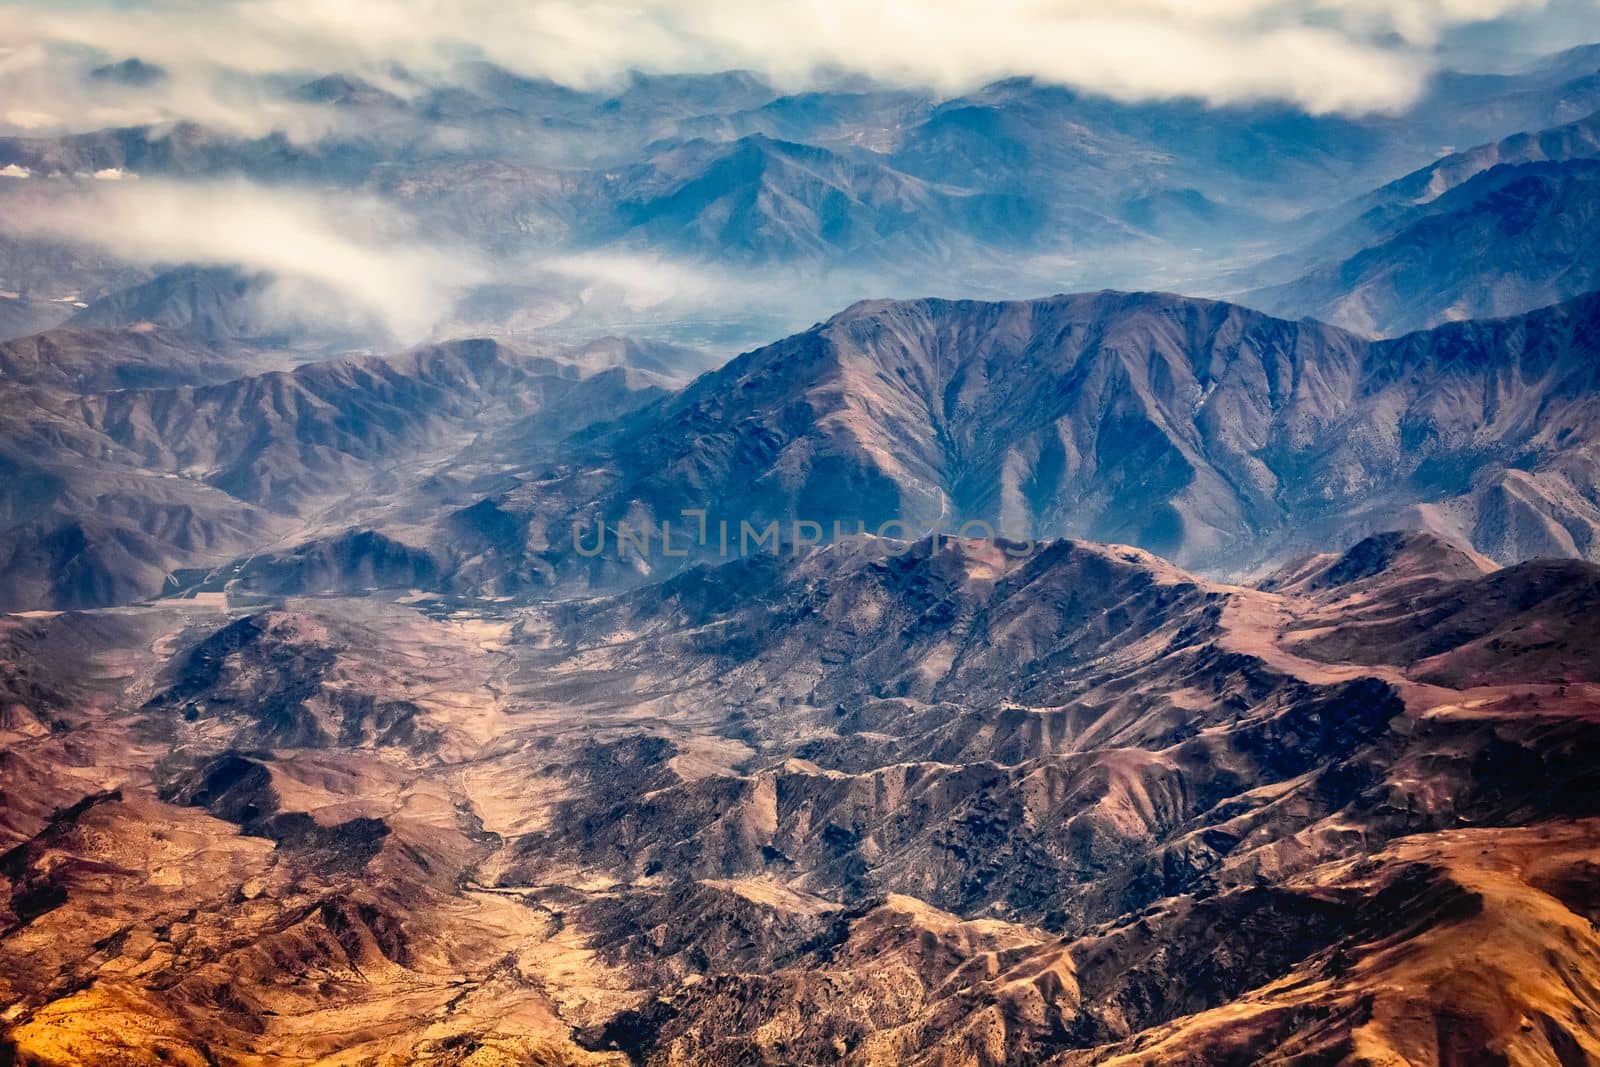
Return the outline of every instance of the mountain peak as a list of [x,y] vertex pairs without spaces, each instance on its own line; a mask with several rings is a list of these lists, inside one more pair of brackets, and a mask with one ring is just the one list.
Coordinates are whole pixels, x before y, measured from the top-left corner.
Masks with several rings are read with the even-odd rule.
[[112,82],[125,86],[136,88],[150,87],[163,81],[169,76],[164,68],[135,57],[131,57],[122,61],[97,67],[90,72],[91,77],[99,81]]
[[398,107],[402,104],[399,98],[361,78],[343,74],[330,74],[302,85],[295,93],[296,97],[307,102],[345,107]]

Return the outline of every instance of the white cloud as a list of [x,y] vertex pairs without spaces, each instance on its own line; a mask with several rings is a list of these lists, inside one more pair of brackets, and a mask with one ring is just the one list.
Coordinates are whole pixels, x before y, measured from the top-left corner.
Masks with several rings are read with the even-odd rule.
[[1453,27],[1544,7],[1546,0],[1119,0],[801,0],[783,5],[734,0],[459,0],[154,0],[141,4],[15,5],[0,11],[0,40],[89,46],[113,55],[137,55],[183,73],[226,66],[255,73],[291,70],[381,73],[395,62],[422,73],[443,71],[463,56],[480,55],[520,72],[577,84],[603,82],[628,69],[693,72],[750,67],[786,83],[803,82],[821,70],[847,70],[952,91],[1009,75],[1025,75],[1127,98],[1194,96],[1221,103],[1283,98],[1315,111],[1359,111],[1402,106],[1416,95],[1431,66],[1430,45]]
[[418,340],[443,318],[460,291],[489,277],[487,268],[469,251],[420,240],[389,209],[369,200],[319,191],[261,187],[242,181],[195,183],[147,180],[139,182],[100,182],[66,187],[25,203],[7,203],[0,222],[8,233],[62,240],[91,246],[133,263],[160,265],[185,263],[236,267],[281,278],[280,293],[318,294],[319,306],[308,310],[321,315],[327,306],[349,306],[403,340]]
[[41,129],[56,125],[59,121],[58,117],[49,113],[19,109],[6,111],[4,118],[7,124],[25,130]]
[[0,177],[15,179],[25,179],[31,176],[31,171],[27,168],[15,163],[10,163],[0,169]]

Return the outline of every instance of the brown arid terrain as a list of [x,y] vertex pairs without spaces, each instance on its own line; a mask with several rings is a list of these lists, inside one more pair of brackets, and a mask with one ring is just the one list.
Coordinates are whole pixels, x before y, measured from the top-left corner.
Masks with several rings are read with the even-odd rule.
[[1293,565],[1250,587],[1197,578],[1137,548],[1076,542],[869,541],[703,567],[618,595],[534,604],[425,595],[248,598],[226,591],[91,611],[5,615],[0,627],[0,1061],[24,1064],[1052,1064],[1579,1064],[1600,1062],[1600,567],[1574,560],[1500,566],[1429,534],[1390,534]]

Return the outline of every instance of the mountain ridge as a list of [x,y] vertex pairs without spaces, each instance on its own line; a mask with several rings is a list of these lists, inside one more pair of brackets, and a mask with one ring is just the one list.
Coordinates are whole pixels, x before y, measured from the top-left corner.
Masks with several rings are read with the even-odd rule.
[[[92,534],[129,523],[128,505],[108,503],[137,485],[301,523],[370,478],[365,504],[351,497],[300,535],[308,541],[334,534],[335,514],[433,557],[441,590],[543,596],[568,588],[605,588],[673,570],[681,550],[704,559],[718,538],[641,560],[576,552],[575,531],[686,527],[685,509],[728,523],[734,544],[778,521],[787,542],[794,521],[916,535],[935,527],[1016,538],[1074,536],[1133,544],[1215,573],[1254,573],[1326,543],[1396,526],[1438,531],[1504,563],[1544,555],[1595,558],[1600,521],[1594,341],[1600,298],[1593,295],[1520,316],[1450,325],[1377,342],[1313,321],[1290,322],[1223,301],[1110,290],[1025,301],[860,301],[801,333],[743,355],[674,391],[693,356],[616,340],[562,352],[485,342],[444,343],[392,358],[334,361],[202,386],[64,394],[44,385],[12,385],[13,464],[48,473],[52,452],[81,457],[77,469],[53,474],[57,505],[17,502],[13,524],[48,515],[83,520]],[[175,568],[224,563],[172,548]],[[398,459],[433,454],[430,472],[407,474]],[[167,534],[133,523],[147,554]],[[21,554],[11,568],[21,573],[46,556]]]
[[[680,510],[702,508],[733,523],[801,519],[845,526],[976,522],[1010,536],[1077,536],[1135,543],[1191,566],[1249,567],[1311,548],[1338,529],[1358,535],[1396,523],[1440,530],[1503,560],[1543,554],[1585,556],[1595,551],[1594,364],[1589,356],[1600,299],[1592,295],[1518,317],[1452,325],[1377,343],[1313,321],[1290,322],[1224,302],[1107,291],[1029,301],[863,301],[795,336],[746,354],[591,440],[577,440],[583,473],[542,478],[536,495],[516,488],[490,502],[516,519],[544,555],[505,560],[535,583],[571,579],[570,528],[679,521]],[[607,454],[634,456],[636,465],[607,466]],[[478,571],[494,583],[493,564]]]

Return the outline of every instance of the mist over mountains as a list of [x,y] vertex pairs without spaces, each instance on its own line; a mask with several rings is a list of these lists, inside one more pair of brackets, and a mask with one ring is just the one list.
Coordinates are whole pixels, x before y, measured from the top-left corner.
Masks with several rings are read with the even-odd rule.
[[344,12],[274,4],[3,6],[0,133],[0,1064],[826,1065],[1579,1064],[1600,1061],[1600,657],[1600,56],[1590,3],[1129,5],[1015,4],[1007,19],[957,1],[856,11],[851,27],[738,5],[468,5],[448,25],[428,6],[393,0]]
[[[236,325],[272,332],[355,334],[382,349],[461,331],[626,325],[666,339],[746,346],[800,328],[865,295],[1006,297],[1109,287],[1220,295],[1241,291],[1232,275],[1282,254],[1316,265],[1308,250],[1327,248],[1341,260],[1374,245],[1342,291],[1316,274],[1265,301],[1268,311],[1322,314],[1364,332],[1401,332],[1448,318],[1511,314],[1582,293],[1582,278],[1555,279],[1556,263],[1583,261],[1581,231],[1549,248],[1551,232],[1488,226],[1470,256],[1484,276],[1438,278],[1439,293],[1388,292],[1418,243],[1405,235],[1424,218],[1465,213],[1487,194],[1527,201],[1522,214],[1573,212],[1586,202],[1581,128],[1600,105],[1592,51],[1577,48],[1513,74],[1439,76],[1404,113],[1309,115],[1279,103],[1124,102],[1017,77],[952,97],[865,81],[787,92],[753,74],[633,75],[611,89],[575,89],[480,62],[453,70],[445,86],[403,82],[394,93],[353,75],[261,83],[256,92],[318,116],[309,131],[255,135],[194,121],[0,139],[0,209],[19,248],[0,262],[10,315],[23,333],[190,260],[274,281],[275,302],[250,293]],[[1456,149],[1480,161],[1520,134],[1548,150],[1506,148],[1504,158],[1564,165],[1502,194],[1480,187],[1445,199],[1387,188],[1383,224],[1369,218],[1359,235],[1337,230],[1362,188],[1426,186],[1428,178],[1403,176]],[[311,248],[325,246],[372,280],[329,273]],[[1399,319],[1394,308],[1338,311],[1333,299],[1432,309]],[[228,224],[229,215],[279,219],[260,234]],[[343,198],[336,213],[313,206],[338,189]],[[390,294],[421,287],[429,296],[402,302]],[[1577,125],[1572,145],[1558,144],[1565,123]],[[84,255],[112,258],[89,272]],[[137,308],[118,295],[125,323]]]

